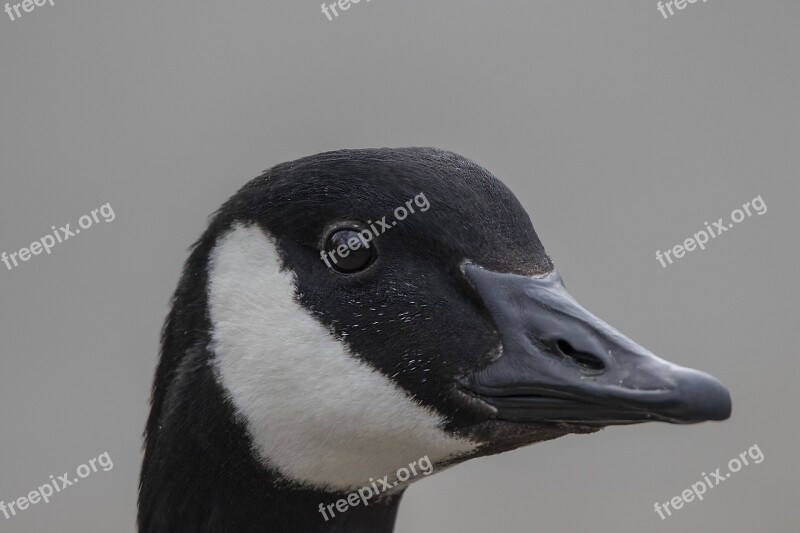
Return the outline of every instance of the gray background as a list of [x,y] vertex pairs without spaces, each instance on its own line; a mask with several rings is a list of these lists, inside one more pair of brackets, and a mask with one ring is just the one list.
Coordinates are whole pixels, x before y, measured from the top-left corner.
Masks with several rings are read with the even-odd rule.
[[[188,247],[203,229],[208,215],[242,184],[273,164],[324,150],[346,147],[432,145],[457,151],[488,167],[518,194],[571,291],[584,305],[653,351],[674,362],[706,370],[720,378],[734,394],[734,415],[728,422],[679,427],[660,424],[613,428],[591,436],[573,436],[460,466],[412,486],[401,507],[398,532],[571,531],[797,531],[797,462],[798,191],[799,158],[798,2],[713,0],[695,4],[664,21],[652,1],[583,2],[374,0],[356,5],[333,22],[326,21],[317,1],[224,2],[55,2],[16,20],[0,19],[0,250],[14,251],[109,201],[118,219],[100,224],[10,272],[0,268],[0,499],[12,500],[107,450],[116,466],[0,524],[0,532],[133,532],[140,445],[162,321]],[[663,522],[654,512],[653,502],[665,501],[755,443],[764,451],[764,463],[750,466]],[[664,270],[655,260],[654,251],[672,246],[759,194],[769,208]]]

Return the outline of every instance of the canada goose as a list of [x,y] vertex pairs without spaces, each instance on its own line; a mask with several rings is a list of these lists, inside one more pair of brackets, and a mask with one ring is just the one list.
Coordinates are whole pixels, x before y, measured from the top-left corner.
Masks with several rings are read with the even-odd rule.
[[502,183],[485,169],[454,153],[428,148],[345,150],[325,153],[278,165],[244,186],[219,209],[188,258],[163,330],[161,358],[155,377],[140,486],[139,533],[255,532],[391,532],[406,483],[332,517],[321,517],[320,504],[333,502],[423,456],[437,469],[572,433],[590,433],[608,425],[658,421],[684,423],[727,419],[731,409],[729,392],[712,376],[662,361],[584,309],[568,293],[520,203]]

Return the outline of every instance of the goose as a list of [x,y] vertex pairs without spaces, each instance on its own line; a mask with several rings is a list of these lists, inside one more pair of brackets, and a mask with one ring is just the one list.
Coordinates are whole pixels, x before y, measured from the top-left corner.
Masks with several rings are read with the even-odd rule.
[[[161,352],[153,385],[139,487],[139,533],[392,532],[403,492],[422,475],[409,476],[408,466],[425,462],[437,472],[465,461],[572,434],[592,433],[606,426],[646,422],[693,423],[729,418],[732,403],[727,389],[711,375],[663,361],[589,312],[570,296],[520,202],[501,181],[479,165],[455,153],[432,148],[336,150],[277,165],[243,186],[218,210],[189,254],[163,328]],[[372,499],[352,498],[367,487],[375,490]]]

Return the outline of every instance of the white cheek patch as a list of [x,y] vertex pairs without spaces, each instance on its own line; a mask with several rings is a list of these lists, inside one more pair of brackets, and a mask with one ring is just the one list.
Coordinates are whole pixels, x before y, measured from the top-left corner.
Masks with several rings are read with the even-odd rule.
[[237,225],[218,241],[210,260],[208,294],[217,377],[246,424],[257,452],[263,461],[291,480],[321,488],[350,489],[368,485],[369,478],[392,477],[397,470],[426,455],[435,463],[472,451],[478,444],[450,435],[442,430],[443,418],[432,410],[412,401],[407,393],[386,377],[350,353],[347,346],[338,340],[294,299],[296,286],[295,273],[283,269],[274,240],[258,227]]

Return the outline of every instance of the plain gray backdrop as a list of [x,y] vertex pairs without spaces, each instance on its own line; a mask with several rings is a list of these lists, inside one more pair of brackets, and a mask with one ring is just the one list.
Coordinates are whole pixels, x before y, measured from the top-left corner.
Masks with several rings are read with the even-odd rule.
[[[594,312],[663,358],[713,373],[731,389],[735,407],[730,421],[689,426],[658,424],[611,428],[591,436],[573,436],[462,465],[422,481],[406,491],[397,532],[573,531],[620,532],[797,531],[798,431],[798,172],[800,156],[799,4],[793,0],[697,2],[665,21],[652,0],[580,1],[365,0],[331,22],[320,12],[320,0],[248,2],[115,2],[55,0],[13,22],[0,12],[0,251],[14,251],[109,201],[117,215],[11,271],[0,265],[0,500],[10,501],[107,450],[115,468],[98,474],[0,524],[0,532],[133,532],[141,441],[162,322],[190,244],[201,234],[209,214],[245,182],[273,164],[321,151],[349,147],[429,145],[454,150],[486,166],[518,194],[573,295]],[[655,249],[666,250],[759,194],[769,208],[665,269],[655,260]],[[662,522],[653,509],[756,443],[766,456]]]

